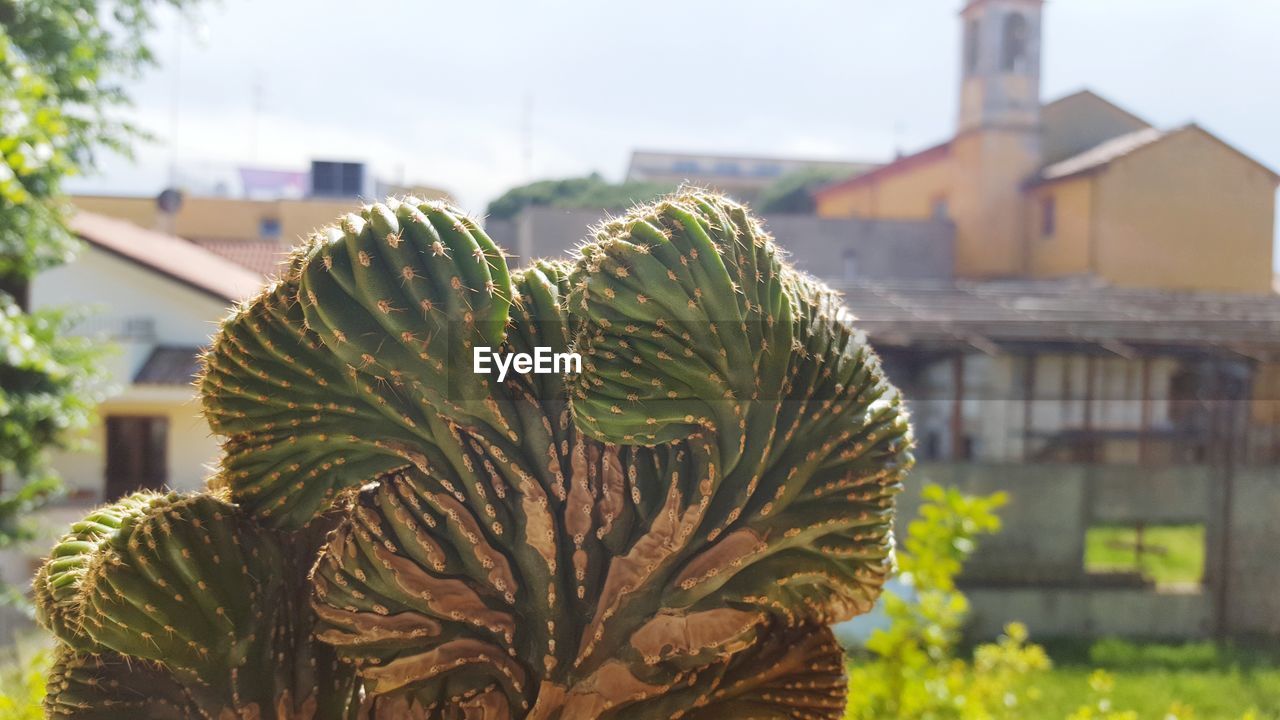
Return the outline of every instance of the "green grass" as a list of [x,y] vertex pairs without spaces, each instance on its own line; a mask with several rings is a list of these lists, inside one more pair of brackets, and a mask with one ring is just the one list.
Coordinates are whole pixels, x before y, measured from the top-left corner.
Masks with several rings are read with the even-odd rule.
[[1087,570],[1095,572],[1139,570],[1159,584],[1199,583],[1202,578],[1204,566],[1205,542],[1204,525],[1168,525],[1146,526],[1143,543],[1150,547],[1163,549],[1163,554],[1148,552],[1143,554],[1141,568],[1137,566],[1134,548],[1136,530],[1131,526],[1108,526],[1089,527],[1086,536],[1085,565]]
[[1109,696],[1113,709],[1137,711],[1139,719],[1162,720],[1174,700],[1194,708],[1196,720],[1237,720],[1252,709],[1260,720],[1280,720],[1280,648],[1221,645],[1205,642],[1174,644],[1139,644],[1118,640],[1104,640],[1093,643],[1070,641],[1044,643],[1056,667],[1036,683],[1039,696],[1027,709],[1027,718],[1064,718],[1091,698],[1088,677],[1094,669],[1104,669],[1114,677],[1114,688]]

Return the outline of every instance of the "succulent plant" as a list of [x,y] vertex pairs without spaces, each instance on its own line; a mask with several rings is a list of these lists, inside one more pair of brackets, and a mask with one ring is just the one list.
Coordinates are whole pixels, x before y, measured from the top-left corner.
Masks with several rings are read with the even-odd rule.
[[[827,625],[870,609],[891,566],[893,497],[912,461],[905,408],[835,293],[787,266],[778,247],[743,207],[712,193],[684,191],[595,228],[572,262],[539,261],[510,274],[503,254],[471,218],[445,204],[407,199],[369,205],[309,239],[277,280],[226,319],[206,356],[200,388],[207,419],[224,444],[220,466],[203,494],[136,494],[97,511],[71,528],[35,581],[41,618],[62,642],[47,704],[55,717],[348,718],[622,718],[841,717],[845,691],[841,652]],[[472,352],[485,346],[516,354],[540,347],[582,354],[579,373],[490,375],[471,372]]]

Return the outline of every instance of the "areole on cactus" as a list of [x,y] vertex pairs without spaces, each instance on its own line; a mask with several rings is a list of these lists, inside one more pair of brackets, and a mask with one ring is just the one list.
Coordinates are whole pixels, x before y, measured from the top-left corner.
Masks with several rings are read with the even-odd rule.
[[[906,410],[835,294],[787,266],[774,242],[742,206],[714,194],[688,189],[595,228],[572,262],[536,261],[516,273],[475,221],[448,205],[409,198],[370,205],[309,239],[277,280],[227,318],[206,356],[200,387],[206,417],[224,444],[220,467],[203,494],[138,494],[101,509],[73,527],[35,579],[41,618],[62,642],[46,702],[52,717],[293,718],[840,718],[845,691],[841,652],[827,626],[869,609],[890,569],[892,499],[912,461]],[[527,353],[536,346],[581,353],[583,370],[571,376],[510,373],[504,381],[471,371],[472,350],[480,345]]]

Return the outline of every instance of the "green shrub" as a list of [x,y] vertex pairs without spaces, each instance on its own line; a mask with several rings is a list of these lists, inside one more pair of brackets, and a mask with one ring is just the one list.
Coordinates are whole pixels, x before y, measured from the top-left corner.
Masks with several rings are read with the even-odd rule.
[[969,607],[965,595],[956,588],[955,579],[980,536],[997,532],[1001,524],[995,510],[1007,501],[1002,493],[979,498],[934,485],[924,488],[920,517],[911,523],[898,557],[903,580],[915,589],[915,598],[910,600],[886,591],[883,601],[892,626],[873,633],[866,646],[868,658],[851,666],[847,720],[951,718],[974,720],[1023,717],[1024,696],[1031,692],[1027,680],[1051,667],[1048,657],[1040,646],[1029,643],[1025,626],[1012,622],[996,642],[977,646],[971,659],[960,658],[958,649]]
[[7,720],[40,720],[45,717],[43,703],[46,690],[45,678],[52,661],[46,638],[42,636],[39,643],[20,643],[6,650],[0,658],[0,718]]

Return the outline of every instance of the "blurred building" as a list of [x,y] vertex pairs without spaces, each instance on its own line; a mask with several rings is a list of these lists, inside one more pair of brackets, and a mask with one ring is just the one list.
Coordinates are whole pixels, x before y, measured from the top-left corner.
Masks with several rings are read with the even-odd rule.
[[362,163],[315,161],[309,171],[243,167],[229,173],[226,168],[192,167],[179,175],[185,184],[166,202],[165,198],[131,196],[77,195],[71,201],[80,210],[128,221],[137,226],[185,238],[256,272],[265,273],[273,269],[300,238],[357,208],[362,199],[390,195],[415,195],[424,199],[449,199],[447,191],[428,186],[386,183],[372,178]]
[[956,226],[955,271],[962,278],[1096,276],[1116,286],[1254,293],[1271,293],[1276,173],[1196,124],[1163,130],[1087,90],[1041,105],[1040,92],[1042,0],[973,0],[962,11],[964,34],[959,119],[954,138],[818,192],[815,199],[820,216],[886,219],[950,218]]
[[[1044,105],[1039,100],[1040,0],[974,0],[961,13],[965,35],[959,128],[951,140],[818,191],[817,216],[775,215],[764,219],[793,265],[838,288],[910,404],[921,460],[902,498],[901,523],[910,520],[922,485],[935,481],[974,492],[1005,491],[1011,498],[1002,533],[984,541],[966,576],[977,636],[994,637],[1008,620],[1025,620],[1036,635],[1196,637],[1280,633],[1280,568],[1272,558],[1280,537],[1280,373],[1280,297],[1271,290],[1275,173],[1194,124],[1163,131],[1087,89]],[[1117,524],[1134,527],[1164,524],[1203,525],[1206,539],[1202,582],[1182,587],[1159,587],[1139,570],[1099,574],[1086,564],[1086,538],[1092,527]],[[487,227],[496,240],[522,258],[561,255],[580,241],[601,212],[532,207]],[[628,178],[695,182],[740,194],[761,186],[733,187],[735,176],[766,184],[762,161],[732,162],[713,156],[636,152]]]
[[[901,520],[910,519],[920,485],[933,481],[977,492],[1006,491],[1011,499],[1002,533],[984,542],[965,576],[977,635],[994,636],[1008,620],[1024,620],[1035,635],[1178,637],[1280,634],[1280,568],[1272,559],[1280,532],[1273,520],[1280,504],[1280,298],[1271,289],[1276,174],[1195,124],[1163,131],[1087,90],[1042,106],[1039,100],[1041,0],[974,0],[965,6],[960,117],[954,138],[816,193],[818,214],[826,219],[947,220],[954,225],[954,278],[908,280],[871,274],[849,280],[833,268],[822,274],[838,286],[911,406],[921,462],[903,499]],[[1137,528],[1162,524],[1204,525],[1205,560],[1201,582],[1183,587],[1158,587],[1140,571],[1099,573],[1087,567],[1086,537],[1092,527],[1118,524]]]
[[114,347],[104,360],[110,389],[99,409],[98,423],[89,433],[90,445],[82,450],[59,453],[53,460],[73,499],[97,503],[140,489],[174,488],[189,490],[200,488],[218,449],[201,415],[192,384],[198,370],[198,355],[233,304],[251,297],[262,286],[262,276],[184,239],[139,227],[129,222],[81,211],[72,220],[72,230],[86,245],[75,261],[43,272],[32,281],[31,302],[35,309],[68,305],[86,307],[91,314],[76,327],[76,333],[111,343]]
[[[34,538],[0,549],[0,581],[23,588],[52,543],[91,507],[141,489],[194,491],[202,487],[218,457],[218,443],[201,414],[193,383],[199,370],[199,355],[232,305],[253,296],[263,284],[263,276],[183,238],[144,228],[128,221],[82,211],[72,218],[71,228],[84,244],[75,261],[40,272],[31,283],[28,299],[34,309],[69,307],[86,310],[88,315],[75,326],[74,333],[111,345],[101,362],[106,374],[105,397],[97,409],[99,415],[79,448],[52,453],[52,465],[64,481],[67,497],[40,510]],[[31,619],[17,607],[6,604],[0,608],[0,643],[29,626]]]
[[830,172],[834,176],[853,176],[864,173],[877,167],[875,163],[860,161],[809,160],[793,158],[761,157],[638,150],[633,152],[626,176],[627,180],[654,182],[674,186],[684,183],[719,190],[745,201],[753,201],[758,193],[783,176],[801,171],[814,169]]
[[199,357],[231,305],[250,297],[277,268],[300,238],[358,207],[372,193],[412,194],[425,198],[449,198],[444,191],[430,187],[390,185],[371,179],[362,164],[316,161],[309,172],[259,168],[240,168],[235,172],[209,165],[186,168],[180,175],[189,186],[211,194],[162,193],[160,197],[75,196],[73,229],[87,247],[73,262],[41,273],[31,284],[32,306],[82,305],[92,311],[75,332],[113,343],[120,351],[107,359],[112,391],[100,408],[100,424],[89,432],[90,449],[60,455],[54,463],[74,496],[98,503],[142,487],[200,488],[217,447],[200,415],[193,383]]

